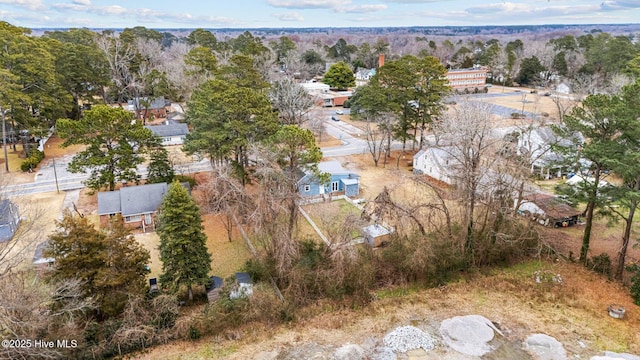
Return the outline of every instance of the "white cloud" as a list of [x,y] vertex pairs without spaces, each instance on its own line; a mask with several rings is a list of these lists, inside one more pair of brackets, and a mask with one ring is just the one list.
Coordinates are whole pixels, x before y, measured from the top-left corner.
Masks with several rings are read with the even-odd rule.
[[42,2],[42,0],[0,0],[0,4],[6,4],[24,8],[33,11],[46,9],[45,5]]
[[405,3],[409,4],[414,3],[433,3],[442,2],[455,1],[453,0],[385,0],[386,2],[395,3]]
[[379,11],[384,10],[388,8],[388,6],[384,4],[372,4],[368,5],[351,5],[337,8],[334,10],[338,12],[353,13],[367,13]]
[[602,10],[613,10],[636,9],[640,9],[640,1],[634,0],[625,0],[621,1],[605,1],[601,3],[600,8]]
[[72,3],[74,4],[86,6],[90,6],[91,4],[91,0],[73,0]]
[[272,14],[272,16],[282,21],[303,21],[304,19],[305,18],[298,13],[296,12],[288,12],[286,13],[278,13]]
[[349,0],[268,0],[267,2],[272,6],[276,7],[294,9],[327,9],[336,8],[350,4],[352,2]]

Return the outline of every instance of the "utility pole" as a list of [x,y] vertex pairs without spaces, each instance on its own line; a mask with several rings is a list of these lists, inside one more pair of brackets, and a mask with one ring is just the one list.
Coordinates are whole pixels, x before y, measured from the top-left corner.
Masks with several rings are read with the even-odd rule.
[[57,173],[56,169],[55,158],[53,158],[53,164],[54,174],[56,189],[57,193],[59,194],[60,191],[59,190],[58,180]]

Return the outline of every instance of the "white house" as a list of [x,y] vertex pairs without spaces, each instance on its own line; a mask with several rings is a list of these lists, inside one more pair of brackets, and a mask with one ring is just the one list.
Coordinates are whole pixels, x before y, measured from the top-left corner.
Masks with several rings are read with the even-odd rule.
[[151,130],[153,134],[160,137],[162,141],[162,145],[168,146],[171,145],[183,145],[186,136],[189,132],[187,125],[182,123],[177,124],[155,125],[149,125],[144,127]]
[[517,134],[517,154],[523,156],[528,156],[531,162],[531,172],[537,172],[545,178],[558,177],[562,176],[562,167],[560,163],[562,160],[562,155],[553,149],[554,146],[569,147],[574,146],[574,142],[581,143],[585,140],[581,134],[576,134],[573,139],[562,138],[555,134],[551,128],[547,127],[538,127],[534,128],[530,128]]
[[417,174],[425,174],[432,178],[450,185],[452,184],[451,171],[452,159],[451,152],[445,148],[433,148],[424,149],[415,154],[413,160],[413,172]]

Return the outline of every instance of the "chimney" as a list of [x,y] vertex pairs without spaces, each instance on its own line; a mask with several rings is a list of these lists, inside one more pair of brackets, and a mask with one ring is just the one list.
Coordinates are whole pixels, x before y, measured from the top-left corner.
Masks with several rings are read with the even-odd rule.
[[378,68],[382,67],[384,64],[385,59],[385,55],[382,53],[383,54],[379,54],[378,64]]

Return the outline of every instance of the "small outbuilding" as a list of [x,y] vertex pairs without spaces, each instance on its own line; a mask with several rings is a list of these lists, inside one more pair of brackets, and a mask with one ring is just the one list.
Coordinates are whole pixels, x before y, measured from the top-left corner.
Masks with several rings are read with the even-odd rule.
[[560,198],[549,194],[538,193],[524,198],[524,200],[516,210],[519,214],[531,217],[534,220],[543,225],[553,227],[566,227],[578,224],[579,216],[583,213],[569,205]]
[[390,235],[391,231],[385,227],[377,223],[362,228],[361,231],[363,235],[364,241],[373,247],[377,247],[381,246],[389,240]]
[[224,283],[223,279],[217,276],[212,276],[211,275],[209,284],[205,287],[207,292],[208,301],[210,302],[214,302],[215,301],[219,298],[219,294],[222,287]]
[[244,272],[235,273],[236,282],[233,289],[230,293],[230,299],[236,299],[243,298],[252,295],[253,291],[253,283],[249,274]]

